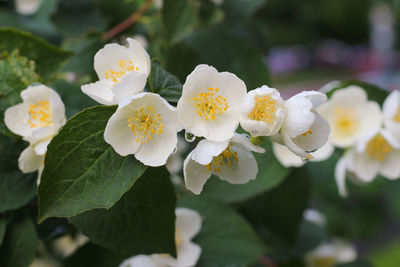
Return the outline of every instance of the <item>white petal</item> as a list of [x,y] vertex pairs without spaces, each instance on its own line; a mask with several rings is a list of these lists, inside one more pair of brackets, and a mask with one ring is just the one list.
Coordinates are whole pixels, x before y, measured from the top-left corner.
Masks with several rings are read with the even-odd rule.
[[107,123],[104,134],[104,138],[106,142],[112,146],[116,152],[122,156],[126,156],[130,154],[135,154],[139,149],[142,143],[136,142],[136,138],[133,134],[131,130],[128,126],[128,119],[132,111],[129,107],[124,107],[123,109],[119,109],[112,115]]
[[26,141],[30,142],[31,144],[35,144],[45,139],[51,138],[57,133],[55,128],[52,126],[49,126],[41,128],[36,128],[32,131],[30,135],[24,137],[23,139]]
[[400,178],[400,150],[398,149],[397,149],[387,154],[382,164],[381,168],[379,172],[384,176],[389,179],[396,179]]
[[348,169],[352,171],[357,177],[359,179],[363,182],[371,182],[376,176],[381,166],[381,163],[375,159],[371,157],[366,153],[354,153],[354,155],[348,164]]
[[161,267],[164,265],[161,265],[156,262],[148,255],[139,255],[132,257],[123,261],[119,266],[120,267]]
[[252,152],[245,147],[237,143],[233,143],[231,147],[231,152],[237,152],[238,162],[232,159],[231,160],[231,166],[228,166],[226,163],[222,165],[219,173],[215,173],[222,179],[220,180],[225,180],[233,184],[244,184],[256,178],[258,172],[258,168],[257,163],[254,156]]
[[285,121],[282,127],[282,131],[289,135],[292,139],[304,133],[309,130],[313,123],[315,119],[315,115],[312,110],[313,106],[311,102],[307,99],[302,97],[293,97],[286,102],[286,109],[287,109]]
[[308,153],[301,148],[294,142],[290,136],[285,133],[281,133],[280,135],[282,138],[283,143],[287,146],[287,148],[295,154],[304,159],[310,159],[312,158],[311,154]]
[[335,173],[334,171],[335,178],[339,193],[342,197],[347,197],[348,193],[347,194],[346,181],[346,176],[347,166],[349,161],[349,157],[352,157],[354,152],[350,151],[349,152],[340,158],[335,167]]
[[304,91],[292,97],[293,98],[299,97],[303,97],[312,102],[313,108],[316,108],[321,104],[327,100],[327,96],[323,93],[315,91]]
[[314,152],[312,154],[313,158],[310,160],[316,162],[323,161],[327,159],[332,155],[334,151],[334,146],[329,142],[325,142],[327,143]]
[[104,81],[97,81],[97,82],[85,85],[82,86],[81,89],[84,93],[96,101],[101,104],[108,105],[118,104],[114,102],[113,101],[113,97],[114,95],[112,91],[112,85],[110,82]]
[[176,227],[184,239],[184,241],[189,241],[200,232],[201,226],[201,217],[199,213],[197,211],[186,208],[177,208],[176,211]]
[[385,100],[383,104],[383,110],[384,116],[390,120],[396,115],[398,108],[400,104],[400,92],[399,90],[395,90],[394,92],[393,90]]
[[34,172],[34,171],[38,170],[41,165],[43,165],[43,161],[44,157],[41,155],[36,154],[34,150],[31,146],[30,146],[23,150],[18,160],[19,169],[24,173]]
[[231,140],[232,142],[240,144],[247,148],[248,150],[259,153],[265,153],[265,149],[263,147],[256,145],[253,144],[245,134],[241,134],[235,133],[234,137]]
[[34,146],[35,153],[39,155],[44,155],[47,151],[47,147],[50,142],[52,138],[47,138],[49,139],[46,139],[38,143]]
[[286,146],[275,143],[274,142],[272,148],[274,155],[283,166],[288,168],[289,167],[299,167],[304,166],[305,162],[301,160],[301,158],[289,150]]
[[213,157],[217,156],[224,151],[227,147],[229,143],[229,140],[228,140],[224,142],[216,142],[210,141],[206,139],[202,139],[204,140],[201,140],[193,151],[192,156],[192,160],[193,160],[203,165],[207,165],[208,164],[212,161]]
[[194,243],[190,242],[185,242],[180,246],[178,248],[177,255],[177,263],[176,267],[186,267],[195,266],[200,256],[201,252],[201,247],[198,245]]
[[147,143],[142,144],[138,151],[135,155],[136,159],[137,159],[146,165],[155,167],[165,165],[168,158],[174,151],[177,145],[178,140],[176,131],[168,128],[166,128],[161,134],[157,135],[153,135],[153,138]]
[[123,99],[136,94],[143,92],[147,79],[147,75],[139,72],[133,71],[132,71],[123,76],[123,77],[120,82],[116,83],[112,90],[114,94],[113,101],[111,102],[115,103],[118,103]]
[[52,89],[42,84],[35,84],[30,86],[26,89],[21,92],[21,97],[26,103],[33,104],[37,103],[39,101],[44,100],[48,100],[52,91],[54,92]]
[[4,120],[5,124],[9,130],[15,134],[22,136],[26,136],[30,135],[33,129],[34,128],[30,128],[29,124],[27,122],[29,118],[28,111],[29,107],[26,103],[21,103],[11,107],[7,108],[4,114]]
[[135,64],[139,65],[140,71],[141,71],[146,75],[146,79],[149,74],[151,69],[151,67],[150,56],[144,48],[140,43],[140,42],[134,39],[128,37],[127,41],[129,45],[129,50],[133,52],[134,56]]
[[58,131],[60,127],[64,125],[66,123],[65,108],[64,104],[57,92],[49,88],[50,89],[50,93],[49,100],[51,106],[52,112],[52,119],[54,126],[54,132]]
[[202,190],[204,185],[211,176],[211,173],[205,165],[202,165],[191,159],[193,152],[191,152],[187,157],[184,162],[184,176],[186,188],[191,191],[195,194],[200,194]]
[[104,73],[110,70],[119,71],[121,68],[118,63],[123,60],[133,59],[133,53],[127,48],[118,44],[112,43],[114,44],[107,44],[95,54],[94,61],[94,68],[100,80],[106,80]]

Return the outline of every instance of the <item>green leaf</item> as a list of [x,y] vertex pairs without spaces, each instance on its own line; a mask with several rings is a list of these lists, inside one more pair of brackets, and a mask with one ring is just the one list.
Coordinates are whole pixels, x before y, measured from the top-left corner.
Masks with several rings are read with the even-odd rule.
[[175,211],[176,197],[168,173],[164,167],[157,168],[149,168],[143,176],[137,180],[134,186],[110,209],[100,209],[92,210],[68,219],[77,229],[90,238],[90,240],[96,244],[103,246],[116,252],[116,253],[128,255],[162,253],[167,253],[175,255],[175,241],[174,237],[175,227]]
[[71,52],[67,52],[47,43],[46,41],[29,33],[10,28],[2,28],[0,31],[0,51],[4,50],[10,53],[16,49],[19,49],[21,55],[31,60],[35,61],[36,67],[36,71],[43,79],[47,80],[61,65],[66,59],[72,55]]
[[161,66],[158,62],[152,60],[151,68],[151,72],[149,76],[148,85],[151,92],[159,94],[168,101],[173,103],[177,103],[181,96],[182,92],[182,84],[176,76],[172,75],[163,68]]
[[[263,60],[263,55],[255,45],[248,41],[249,37],[242,32],[239,32],[228,24],[223,24],[211,28],[201,29],[190,36],[187,40],[188,44],[198,55],[198,63],[206,63],[214,66],[220,71],[229,71],[234,73],[245,82],[248,90],[254,89],[269,82],[269,72]],[[179,61],[183,59],[176,59]]]
[[193,242],[199,245],[202,249],[199,261],[195,266],[216,266],[220,267],[229,266],[249,266],[257,261],[261,255],[265,252],[265,248],[262,242],[246,220],[239,215],[233,209],[219,201],[201,197],[186,197],[179,200],[178,206],[186,207],[198,211],[203,219],[201,230],[199,234],[194,238]]
[[147,167],[136,160],[132,156],[124,157],[120,156],[104,140],[103,134],[108,120],[116,110],[116,106],[97,106],[85,110],[71,118],[61,130],[58,135],[54,137],[48,147],[45,163],[45,167],[41,177],[41,182],[39,188],[39,214],[38,218],[40,222],[49,217],[67,217],[76,215],[84,211],[96,208],[110,208],[129,190],[138,177],[142,175]]
[[119,23],[125,19],[133,14],[143,4],[144,0],[115,0],[111,1],[107,0],[94,0],[95,7],[106,17],[110,20],[111,24],[115,24]]
[[102,267],[119,266],[123,261],[126,257],[116,254],[109,250],[99,246],[97,246],[91,243],[89,243],[81,247],[71,256],[66,259],[64,263],[64,267],[86,267],[91,266]]
[[195,26],[197,22],[197,8],[195,0],[163,0],[162,18],[165,28],[171,44],[177,43],[183,39],[187,36],[193,31]]
[[284,240],[290,244],[294,244],[297,236],[299,225],[302,219],[304,210],[307,207],[310,193],[310,182],[308,177],[302,168],[293,170],[290,176],[282,183],[277,187],[270,191],[249,200],[242,205],[240,209],[253,224],[257,226],[259,225],[267,228]]
[[281,166],[280,164],[273,155],[270,142],[266,142],[262,145],[266,150],[265,154],[254,153],[258,164],[259,171],[257,175],[257,178],[244,185],[235,185],[221,180],[215,176],[207,182],[203,190],[202,195],[222,200],[228,202],[234,202],[243,201],[247,199],[263,193],[264,192],[272,189],[279,185],[289,173],[291,169]]
[[[348,263],[346,263],[335,265],[335,267],[370,267],[375,266],[377,267],[381,265],[372,265],[369,263],[363,260],[356,260],[356,261]],[[395,265],[382,265],[380,266],[391,267],[398,266],[398,262],[399,264],[398,260]]]
[[7,229],[2,246],[0,248],[0,266],[9,267],[24,267],[28,266],[33,260],[35,256],[38,241],[34,226],[30,218],[26,217],[22,219],[16,219],[8,224]]
[[[22,102],[20,96],[20,92],[28,87],[32,83],[39,81],[39,76],[35,72],[35,62],[31,61],[26,58],[19,55],[20,50],[16,49],[9,53],[4,51],[0,58],[0,131],[4,133],[10,134],[4,123],[4,113],[7,108]],[[0,37],[1,35],[1,29],[0,31]],[[1,39],[0,41],[0,47],[1,45]]]
[[230,0],[228,1],[224,1],[222,7],[224,10],[228,19],[234,20],[241,19],[252,16],[255,12],[265,4],[266,0]]
[[32,200],[36,193],[36,188],[37,173],[33,173],[26,175],[23,174],[19,171],[12,171],[14,172],[2,173],[0,179],[0,212],[2,212],[16,209],[21,207],[28,203],[31,199]]
[[337,86],[335,83],[334,88],[325,93],[330,97],[336,91],[353,85],[361,87],[366,91],[369,100],[372,100],[377,102],[381,105],[382,105],[384,101],[389,94],[390,93],[386,90],[375,85],[360,81],[342,81],[337,84]]
[[2,245],[6,230],[7,226],[7,219],[4,217],[0,217],[0,248],[1,246]]
[[0,133],[0,152],[1,150],[0,157],[0,177],[5,173],[13,171],[18,170],[18,159],[20,154],[26,146],[26,142],[22,141],[19,137],[6,136],[6,135]]

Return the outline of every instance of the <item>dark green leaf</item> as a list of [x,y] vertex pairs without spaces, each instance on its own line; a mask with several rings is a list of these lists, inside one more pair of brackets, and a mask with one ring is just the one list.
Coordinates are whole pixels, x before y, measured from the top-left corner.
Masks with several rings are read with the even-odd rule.
[[103,135],[107,121],[114,112],[116,107],[97,106],[85,110],[70,119],[57,135],[52,140],[48,147],[44,168],[39,189],[39,222],[49,217],[67,217],[76,215],[84,211],[96,208],[110,208],[129,190],[138,177],[142,175],[146,167],[131,156],[123,157],[117,154],[110,145],[105,142]]
[[378,102],[381,106],[389,93],[388,91],[375,85],[367,83],[360,81],[344,81],[334,86],[334,88],[325,93],[329,96],[330,98],[334,91],[336,91],[347,87],[353,85],[361,87],[366,91],[369,100],[372,100]]
[[285,168],[277,161],[272,152],[270,142],[266,142],[262,145],[266,150],[265,154],[254,153],[258,164],[259,171],[256,179],[244,185],[235,185],[221,180],[215,176],[207,182],[202,193],[202,195],[219,199],[228,202],[233,202],[242,201],[274,188],[282,182],[285,177],[289,174],[290,170],[289,168]]
[[97,246],[91,243],[88,243],[82,247],[77,250],[74,254],[66,259],[64,263],[64,267],[86,267],[90,266],[103,267],[108,267],[119,266],[126,257],[116,254],[109,250],[102,247]]
[[293,170],[290,176],[276,188],[261,195],[251,199],[243,204],[240,209],[253,224],[268,228],[287,242],[293,244],[296,240],[298,230],[303,214],[305,208],[307,207],[310,193],[310,183],[309,178],[302,168]]
[[161,66],[158,62],[152,61],[151,67],[151,71],[148,82],[149,87],[151,92],[159,94],[168,101],[173,103],[177,103],[181,96],[182,92],[182,84],[176,76],[172,75],[163,68]]
[[36,193],[36,186],[37,174],[36,172],[31,174],[25,175],[18,171],[12,171],[14,172],[2,173],[0,179],[0,212],[17,209],[23,206],[33,199]]
[[162,15],[163,23],[167,32],[171,44],[177,43],[183,39],[192,32],[197,22],[197,11],[196,2],[193,0],[163,0],[163,6]]
[[111,1],[107,0],[94,0],[93,2],[98,10],[106,17],[110,20],[111,24],[115,24],[119,23],[125,19],[130,16],[143,4],[144,0],[115,0]]
[[248,266],[256,262],[265,250],[265,248],[262,242],[248,223],[238,214],[231,208],[218,201],[201,197],[188,197],[179,199],[178,206],[186,207],[198,211],[203,219],[201,230],[199,234],[192,241],[201,246],[202,250],[199,261],[196,266],[216,266],[220,267],[229,266]]
[[26,267],[31,263],[35,256],[36,249],[38,241],[34,226],[30,218],[27,217],[22,219],[12,221],[8,224],[6,234],[2,245],[0,248],[0,266],[9,267]]
[[266,0],[230,0],[228,1],[224,1],[222,6],[229,20],[230,19],[235,20],[244,18],[252,16],[258,9],[262,7]]
[[0,248],[1,246],[2,245],[6,230],[7,226],[7,219],[4,217],[0,217]]
[[116,252],[116,253],[128,255],[162,253],[175,254],[175,241],[174,237],[175,219],[175,211],[176,197],[168,173],[164,167],[157,168],[149,168],[145,174],[135,182],[135,184],[110,210],[102,209],[98,209],[92,210],[68,219],[77,229],[87,236],[96,244],[103,246]]
[[5,50],[10,53],[16,49],[19,49],[21,55],[31,60],[35,61],[36,67],[36,71],[43,79],[48,80],[67,58],[71,56],[71,53],[60,49],[47,43],[47,42],[29,33],[9,28],[4,28],[0,30],[0,51]]
[[[28,87],[32,83],[39,81],[39,77],[35,72],[35,63],[19,55],[19,50],[13,50],[11,53],[5,52],[0,56],[0,99],[0,131],[4,133],[9,133],[4,124],[4,113],[7,108],[22,102],[20,96],[20,92]],[[0,31],[0,37],[1,35],[1,29]],[[0,47],[1,45],[1,39],[0,41]]]
[[[369,263],[363,260],[357,260],[357,261],[335,265],[335,267],[371,267],[373,266]],[[398,265],[398,261],[394,266],[393,267]],[[387,265],[385,265],[385,267],[390,267]]]

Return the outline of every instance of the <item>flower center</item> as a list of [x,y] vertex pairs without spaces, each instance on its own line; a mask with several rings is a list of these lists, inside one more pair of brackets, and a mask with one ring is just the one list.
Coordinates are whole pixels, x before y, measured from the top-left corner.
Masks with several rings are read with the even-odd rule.
[[230,142],[228,146],[221,154],[213,158],[212,162],[207,165],[208,170],[213,171],[217,173],[220,173],[221,169],[221,165],[222,166],[226,163],[229,168],[235,160],[235,162],[239,162],[238,154],[236,151],[232,151],[231,149],[232,145]]
[[122,77],[128,72],[133,71],[139,71],[139,67],[134,65],[132,61],[133,60],[126,61],[128,60],[120,60],[118,63],[120,69],[119,71],[115,71],[110,69],[105,72],[104,73],[105,78],[114,82],[115,83],[119,82]]
[[385,139],[382,135],[378,134],[370,140],[367,144],[366,150],[369,155],[382,162],[385,158],[387,154],[393,150],[393,148]]
[[354,134],[357,130],[359,126],[359,123],[354,113],[352,108],[336,107],[335,111],[334,112],[334,118],[335,129],[341,133],[342,134],[346,135],[350,135]]
[[28,122],[30,126],[30,128],[40,127],[44,127],[49,126],[53,124],[52,119],[52,111],[50,107],[50,102],[47,100],[43,100],[45,101],[40,101],[36,104],[31,104],[30,103],[28,112],[29,116]]
[[307,136],[308,134],[312,134],[313,133],[312,130],[309,129],[309,130],[303,133],[302,136]]
[[276,101],[274,100],[269,96],[258,96],[254,98],[255,102],[255,106],[251,113],[250,113],[248,117],[252,120],[261,121],[263,121],[267,123],[271,123],[274,122],[274,116],[276,111],[275,105],[276,107]]
[[198,96],[193,98],[195,108],[198,115],[206,120],[210,119],[215,120],[217,114],[221,114],[229,108],[228,104],[225,98],[221,95],[217,94],[219,90],[218,88],[208,88],[208,91],[205,93],[202,92],[198,94]]
[[163,125],[160,113],[156,113],[155,109],[151,106],[145,108],[141,107],[141,109],[134,111],[134,115],[130,116],[128,119],[128,126],[130,127],[133,134],[136,138],[136,143],[147,143],[153,139],[153,135],[158,135],[163,133]]
[[336,262],[336,259],[332,257],[321,257],[313,259],[313,266],[318,267],[331,267],[335,266]]
[[393,119],[395,122],[400,123],[400,104],[397,109],[397,111]]

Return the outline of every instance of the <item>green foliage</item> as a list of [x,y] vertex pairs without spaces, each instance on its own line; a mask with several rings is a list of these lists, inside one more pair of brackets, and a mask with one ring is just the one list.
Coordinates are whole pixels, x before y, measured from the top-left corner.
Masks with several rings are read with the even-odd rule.
[[254,153],[256,158],[259,170],[256,179],[244,185],[235,185],[221,180],[217,177],[212,177],[206,184],[202,193],[202,195],[219,199],[228,202],[234,202],[243,201],[247,199],[263,193],[264,192],[272,189],[279,185],[289,173],[290,169],[283,167],[274,156],[272,152],[271,145],[269,142],[265,142],[263,145],[267,152],[262,154]]
[[216,200],[209,199],[202,197],[186,197],[179,200],[178,206],[186,207],[198,211],[203,218],[202,227],[200,232],[192,241],[201,246],[202,252],[199,261],[196,266],[217,266],[221,267],[236,266],[248,266],[256,262],[265,250],[263,243],[248,223],[234,210],[228,206]]
[[197,12],[196,1],[192,0],[164,0],[163,5],[162,14],[163,24],[166,30],[169,40],[171,44],[175,44],[183,39],[192,32],[197,21]]
[[29,33],[9,28],[0,29],[0,51],[6,50],[10,53],[16,49],[19,49],[20,55],[34,61],[36,65],[36,71],[44,80],[48,80],[51,76],[71,54],[71,53],[60,49],[47,43],[47,42]]
[[11,267],[26,267],[31,263],[35,256],[36,249],[38,241],[34,226],[30,218],[26,217],[21,219],[10,221],[7,226],[7,230],[4,238],[3,243],[0,248],[0,266]]
[[175,210],[176,198],[173,187],[169,179],[167,171],[163,166],[159,168],[151,168],[139,179],[135,183],[131,190],[126,193],[111,209],[98,209],[92,210],[68,219],[75,227],[90,238],[94,243],[110,249],[117,253],[128,255],[162,253],[168,253],[172,255],[176,255],[174,234],[175,228]]
[[151,67],[151,71],[149,76],[148,85],[152,93],[160,94],[163,98],[172,103],[177,103],[182,93],[182,84],[176,76],[172,75],[163,68],[161,66],[157,61],[152,61]]
[[[0,131],[4,133],[11,133],[6,128],[4,124],[4,113],[7,108],[21,102],[20,92],[28,87],[32,83],[39,81],[39,76],[35,72],[35,62],[31,61],[24,57],[20,56],[20,49],[15,49],[9,54],[6,50],[0,57],[0,127]],[[1,29],[0,31],[0,37],[1,35]],[[0,47],[1,45],[1,39],[0,41]]]
[[86,267],[90,266],[103,267],[119,266],[126,257],[124,256],[118,255],[109,250],[99,246],[94,245],[90,243],[78,249],[72,256],[68,257],[64,263],[64,267]]
[[5,217],[0,217],[0,248],[1,246],[2,245],[6,230],[7,226],[7,221]]
[[110,208],[129,190],[138,177],[142,175],[146,167],[132,157],[120,157],[104,140],[103,134],[107,121],[115,111],[115,107],[98,106],[87,109],[70,119],[57,136],[53,138],[48,147],[42,179],[39,188],[39,221],[54,216],[69,217],[94,208]]
[[223,2],[223,6],[222,6],[228,18],[229,19],[234,20],[246,18],[251,16],[260,8],[265,4],[266,0],[229,0]]

